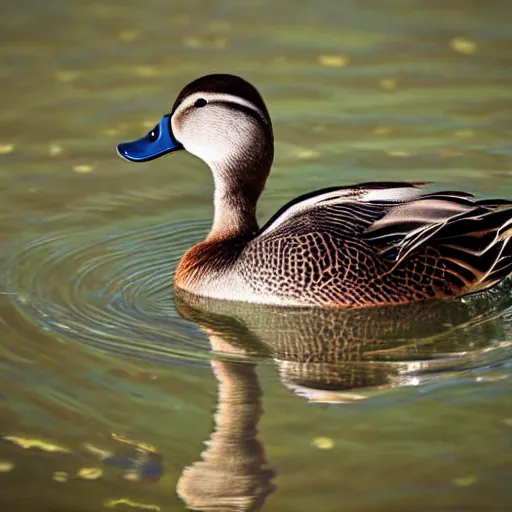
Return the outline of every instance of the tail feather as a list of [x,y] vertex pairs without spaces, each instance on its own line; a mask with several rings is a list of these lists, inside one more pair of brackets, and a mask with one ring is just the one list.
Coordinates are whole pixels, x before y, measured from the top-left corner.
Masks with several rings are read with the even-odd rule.
[[512,244],[510,240],[512,236],[512,208],[493,210],[472,217],[466,214],[465,218],[446,223],[427,243],[436,247],[444,264],[458,275],[464,284],[463,289],[464,294],[485,290],[498,283],[512,273]]
[[[436,249],[439,260],[446,272],[446,277],[462,295],[484,290],[491,287],[512,274],[512,202],[504,200],[471,201],[469,196],[456,195],[449,192],[444,192],[424,197],[393,210],[368,229],[364,236],[379,250],[382,256],[395,261],[395,268],[420,250],[429,247]],[[435,207],[437,212],[423,210]]]

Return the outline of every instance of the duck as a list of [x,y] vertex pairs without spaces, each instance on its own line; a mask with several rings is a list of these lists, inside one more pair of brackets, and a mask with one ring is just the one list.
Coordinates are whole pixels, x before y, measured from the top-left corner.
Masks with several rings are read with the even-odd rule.
[[222,300],[292,307],[353,308],[388,306],[433,300],[452,300],[491,289],[508,278],[512,272],[512,201],[504,199],[477,199],[470,193],[459,191],[430,191],[424,188],[430,182],[370,182],[347,186],[332,186],[301,195],[284,205],[260,228],[256,216],[256,207],[270,173],[274,157],[274,139],[271,119],[263,98],[254,86],[241,77],[229,74],[210,74],[196,79],[184,87],[178,95],[170,112],[143,138],[117,145],[118,155],[131,162],[145,162],[184,149],[210,166],[214,182],[213,223],[205,239],[192,247],[184,254],[174,274],[174,289],[193,295]]

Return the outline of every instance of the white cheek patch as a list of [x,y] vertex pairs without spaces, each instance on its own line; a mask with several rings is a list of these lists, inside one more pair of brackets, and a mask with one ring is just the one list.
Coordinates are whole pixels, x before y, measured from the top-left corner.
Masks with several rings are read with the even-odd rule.
[[232,149],[224,147],[224,144],[209,143],[205,143],[200,140],[194,139],[183,145],[186,150],[193,155],[207,162],[217,162],[223,160],[228,156]]
[[221,104],[213,103],[204,107],[184,111],[180,119],[180,112],[175,113],[171,121],[174,135],[187,151],[208,163],[214,163],[227,160],[239,153],[247,150],[247,146],[253,143],[258,134],[259,127],[257,122],[245,113],[227,108]]

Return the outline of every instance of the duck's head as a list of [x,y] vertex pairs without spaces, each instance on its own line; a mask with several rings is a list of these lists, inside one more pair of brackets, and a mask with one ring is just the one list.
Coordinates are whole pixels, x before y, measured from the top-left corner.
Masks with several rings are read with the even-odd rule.
[[225,74],[214,74],[201,77],[187,85],[179,94],[170,113],[163,116],[159,123],[144,137],[135,141],[119,144],[117,148],[119,155],[129,161],[140,162],[151,160],[172,152],[183,149],[205,161],[215,171],[228,171],[236,173],[248,168],[270,168],[273,156],[273,136],[270,118],[261,96],[251,84],[237,76]]

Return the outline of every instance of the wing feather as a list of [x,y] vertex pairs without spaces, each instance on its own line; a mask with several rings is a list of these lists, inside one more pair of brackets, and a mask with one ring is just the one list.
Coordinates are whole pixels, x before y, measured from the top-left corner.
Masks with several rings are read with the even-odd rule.
[[477,200],[469,193],[454,191],[442,191],[426,193],[417,188],[427,183],[401,182],[363,183],[356,186],[325,189],[301,196],[287,204],[273,216],[261,230],[259,236],[291,234],[297,235],[304,231],[328,231],[341,241],[346,237],[366,243],[369,250],[392,262],[391,271],[418,251],[433,247],[438,254],[439,264],[445,269],[446,278],[466,293],[483,290],[507,277],[512,271],[512,201],[499,199]]
[[457,195],[452,199],[451,194],[437,193],[435,198],[431,195],[425,196],[406,204],[391,209],[387,214],[370,226],[362,236],[368,242],[373,244],[379,251],[381,255],[396,262],[394,268],[421,247],[432,247],[437,250],[439,259],[450,273],[460,281],[469,293],[482,290],[490,287],[509,275],[512,269],[512,202],[503,200],[494,200],[474,201],[468,196]]
[[[363,183],[356,186],[348,186],[327,188],[299,196],[282,207],[260,230],[260,235],[268,233],[306,213],[321,207],[333,207],[350,204],[355,213],[357,203],[374,204],[380,204],[381,217],[391,206],[411,200],[420,196],[421,192],[418,187],[427,185],[427,182],[373,182],[369,183]],[[369,209],[364,207],[359,210],[359,215],[365,216],[363,212]],[[375,221],[375,215],[368,212],[365,214]]]

